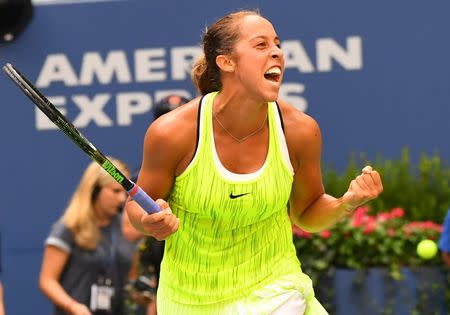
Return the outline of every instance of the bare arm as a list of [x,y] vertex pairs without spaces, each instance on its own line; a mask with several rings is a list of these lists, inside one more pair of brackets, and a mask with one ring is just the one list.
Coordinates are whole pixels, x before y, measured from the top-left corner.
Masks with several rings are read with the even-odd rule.
[[295,162],[295,172],[290,201],[291,217],[294,223],[305,230],[313,232],[319,231],[328,227],[335,223],[346,214],[343,201],[326,194],[322,183],[321,166],[321,149],[322,143],[320,130],[316,122],[310,118],[303,116],[300,122],[302,125],[302,131],[300,137],[295,139],[300,143],[295,148],[294,152],[296,153]]
[[145,235],[151,235],[160,240],[164,239],[175,232],[178,227],[178,220],[172,213],[167,203],[162,199],[168,196],[172,187],[175,176],[174,157],[168,144],[171,140],[169,134],[163,129],[164,125],[157,122],[151,125],[147,132],[144,140],[143,159],[137,183],[144,191],[158,203],[162,210],[157,213],[149,215],[135,202],[130,199],[127,203],[125,209],[131,224],[136,230]]
[[312,118],[304,114],[294,113],[294,118],[288,121],[287,128],[291,127],[287,134],[289,149],[291,153],[295,172],[290,201],[290,210],[291,218],[295,224],[307,231],[316,232],[330,227],[358,206],[378,196],[382,189],[381,180],[377,172],[367,168],[351,182],[348,190],[342,197],[337,198],[325,193],[322,181],[321,168],[320,162],[321,158],[322,142],[320,128]]
[[49,299],[53,303],[70,314],[79,315],[91,315],[91,313],[87,307],[83,304],[81,304],[76,301],[64,290],[59,281],[63,269],[69,258],[69,253],[66,252],[54,246],[46,246],[44,252],[39,281],[39,286],[41,290]]
[[[164,211],[149,216],[135,201],[128,201],[125,209],[129,219],[125,224],[133,227],[142,234],[150,235],[159,240],[165,239],[177,231],[179,224],[178,219],[173,215],[169,206],[164,200],[169,196],[176,177],[188,164],[195,148],[196,119],[198,100],[194,100],[189,103],[157,119],[149,128],[145,136],[142,163],[137,184],[159,204]],[[128,227],[124,226],[124,231]],[[131,233],[127,234],[131,237]]]

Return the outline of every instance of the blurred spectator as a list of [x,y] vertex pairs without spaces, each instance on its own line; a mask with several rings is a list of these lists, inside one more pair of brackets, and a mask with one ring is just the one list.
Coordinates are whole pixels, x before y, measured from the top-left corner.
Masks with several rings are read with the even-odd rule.
[[[54,305],[53,315],[70,314],[79,315],[102,314],[110,314],[119,315],[123,314],[123,307],[124,295],[123,290],[131,263],[132,256],[135,249],[135,245],[127,241],[121,233],[121,216],[120,212],[126,199],[126,193],[122,186],[111,177],[99,164],[92,162],[85,171],[62,217],[53,225],[49,235],[46,239],[39,284],[42,291]],[[116,159],[110,159],[112,163],[118,167],[125,176],[129,176],[129,170],[124,163]]]
[[180,95],[170,95],[166,97],[165,97],[159,101],[154,105],[154,115],[155,119],[156,119],[162,115],[167,113],[171,111],[188,102],[190,100]]

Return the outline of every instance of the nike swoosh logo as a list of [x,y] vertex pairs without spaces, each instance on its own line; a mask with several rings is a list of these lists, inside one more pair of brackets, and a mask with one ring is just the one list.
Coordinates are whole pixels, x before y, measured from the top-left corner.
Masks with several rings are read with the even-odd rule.
[[246,195],[251,194],[249,193],[245,193],[241,194],[233,195],[233,192],[232,194],[231,192],[229,197],[232,199],[235,199],[243,196]]

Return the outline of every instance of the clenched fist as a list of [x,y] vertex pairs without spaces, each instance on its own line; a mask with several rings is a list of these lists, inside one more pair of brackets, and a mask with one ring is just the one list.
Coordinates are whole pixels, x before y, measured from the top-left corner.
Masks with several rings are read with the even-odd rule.
[[359,206],[377,197],[383,191],[383,187],[380,175],[376,170],[373,170],[371,166],[367,166],[363,168],[362,173],[352,180],[347,191],[342,198],[344,204],[347,211],[350,212]]

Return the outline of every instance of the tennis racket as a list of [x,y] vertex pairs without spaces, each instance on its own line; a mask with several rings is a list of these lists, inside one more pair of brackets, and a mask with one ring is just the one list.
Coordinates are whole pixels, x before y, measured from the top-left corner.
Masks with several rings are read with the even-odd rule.
[[68,137],[92,159],[96,162],[116,181],[125,189],[130,197],[140,205],[143,209],[149,213],[156,213],[161,209],[139,186],[129,179],[104,155],[86,138],[79,132],[76,128],[34,85],[12,65],[8,63],[2,68],[5,72],[17,85],[46,116]]

